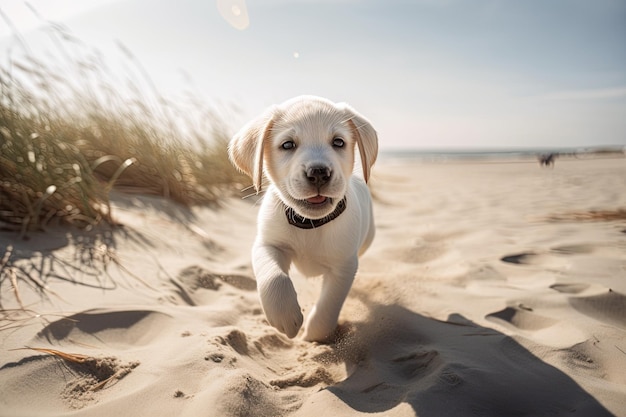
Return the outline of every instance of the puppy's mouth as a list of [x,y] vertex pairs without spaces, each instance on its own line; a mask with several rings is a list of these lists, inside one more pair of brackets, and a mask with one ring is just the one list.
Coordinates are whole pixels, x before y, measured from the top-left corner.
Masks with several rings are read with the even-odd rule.
[[294,199],[292,206],[298,213],[300,215],[304,217],[315,218],[323,217],[328,214],[328,211],[332,210],[334,202],[334,198],[321,195],[314,196],[303,199]]
[[325,196],[319,195],[317,195],[317,196],[305,199],[306,203],[307,203],[312,206],[320,206],[332,201],[331,199]]

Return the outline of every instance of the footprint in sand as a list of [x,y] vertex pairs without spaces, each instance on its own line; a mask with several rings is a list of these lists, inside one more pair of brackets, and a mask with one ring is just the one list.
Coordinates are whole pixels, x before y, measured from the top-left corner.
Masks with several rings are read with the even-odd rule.
[[583,254],[588,254],[593,252],[596,250],[592,245],[580,244],[578,245],[565,245],[552,248],[551,251],[558,254],[568,255]]
[[248,341],[245,333],[238,329],[234,329],[223,337],[218,337],[217,340],[223,345],[227,345],[231,347],[234,351],[241,355],[249,355]]
[[534,312],[526,307],[519,306],[521,307],[508,307],[502,310],[489,314],[485,318],[488,320],[523,330],[530,331],[540,330],[554,325],[558,323],[557,320],[534,313]]
[[157,338],[168,324],[174,324],[175,320],[170,316],[164,313],[148,310],[124,310],[118,311],[94,309],[72,315],[53,322],[46,326],[37,334],[36,340],[45,341],[51,344],[58,344],[68,341],[90,345],[100,345],[104,343],[109,347],[122,347],[144,345]]
[[598,321],[624,329],[626,329],[626,315],[623,314],[626,309],[626,295],[613,291],[609,289],[606,293],[597,295],[582,297],[571,297],[569,300],[570,304],[578,311]]
[[[601,322],[622,328],[626,328],[626,317],[623,312],[626,311],[626,295],[612,290],[604,288],[602,293],[598,294],[599,286],[594,286],[584,283],[558,283],[550,286],[550,288],[561,293],[573,295],[568,300],[571,306],[581,313]],[[596,294],[583,296],[584,292]]]
[[532,263],[533,257],[537,256],[533,253],[521,253],[523,254],[518,254],[505,256],[501,258],[501,261],[506,263],[519,264],[528,264]]
[[[252,358],[256,364],[264,364],[266,371],[270,371],[271,379],[266,379],[263,383],[276,389],[285,389],[294,387],[309,388],[321,385],[326,386],[335,384],[346,375],[337,371],[342,367],[337,358],[330,358],[327,354],[330,347],[321,345],[313,347],[304,342],[300,344],[275,333],[270,333],[255,337],[251,337],[239,328],[231,328],[225,335],[215,337],[209,342],[212,346],[211,351],[207,353],[204,359],[219,364],[225,364],[232,369],[237,369],[238,359]],[[307,349],[303,354],[302,349]]]
[[554,284],[550,286],[550,288],[561,293],[572,294],[579,294],[590,288],[590,284],[580,283],[557,283],[559,284]]
[[398,357],[392,360],[393,363],[398,365],[397,371],[399,372],[402,377],[409,379],[417,377],[422,377],[437,368],[442,362],[438,351],[434,350],[428,350],[426,351],[417,351],[404,356]]
[[552,254],[546,253],[542,253],[526,252],[528,253],[523,253],[504,256],[501,259],[502,262],[518,265],[538,266],[551,269],[559,269],[567,267],[570,263],[566,260]]
[[193,265],[184,269],[179,273],[178,277],[181,282],[192,291],[199,289],[218,290],[224,282],[238,289],[248,291],[252,291],[256,290],[256,281],[249,277],[241,275],[225,274],[219,274],[211,272],[201,267]]
[[222,288],[223,284],[233,287],[238,290],[247,291],[256,291],[256,281],[248,276],[233,274],[221,274],[212,272],[199,266],[193,265],[180,271],[177,278],[171,278],[170,282],[174,287],[174,293],[184,302],[192,306],[208,304],[215,300],[218,291]]
[[501,261],[507,263],[519,265],[533,265],[551,268],[559,268],[569,266],[569,262],[564,258],[568,256],[575,255],[589,254],[595,251],[594,246],[583,244],[578,245],[565,245],[552,248],[546,252],[525,252],[517,254],[502,256]]
[[592,338],[576,344],[568,348],[559,351],[559,355],[565,364],[573,370],[580,371],[582,368],[588,376],[608,381],[622,385],[626,383],[626,374],[624,374],[622,367],[616,366],[610,359],[610,355],[608,358],[601,353],[604,348],[615,349],[620,340],[613,341],[613,343],[603,346],[603,342],[598,341],[598,339]]

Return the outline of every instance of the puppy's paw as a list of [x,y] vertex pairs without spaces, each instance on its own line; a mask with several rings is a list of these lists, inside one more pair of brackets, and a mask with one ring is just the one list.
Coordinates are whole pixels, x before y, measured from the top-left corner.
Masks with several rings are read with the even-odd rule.
[[307,341],[314,341],[324,343],[331,341],[336,335],[337,323],[337,319],[329,316],[317,310],[317,306],[314,306],[307,319],[305,330],[302,338]]
[[265,281],[264,284],[259,286],[259,293],[263,309],[270,324],[281,332],[292,338],[296,336],[303,323],[303,316],[297,300],[297,295],[294,287],[289,277],[283,274]]

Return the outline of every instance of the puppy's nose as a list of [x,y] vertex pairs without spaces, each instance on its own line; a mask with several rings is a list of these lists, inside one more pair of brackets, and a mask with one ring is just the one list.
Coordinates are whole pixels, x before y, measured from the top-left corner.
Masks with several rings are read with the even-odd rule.
[[330,180],[332,173],[329,167],[322,166],[314,166],[306,169],[306,175],[307,179],[312,185],[321,186],[325,184]]

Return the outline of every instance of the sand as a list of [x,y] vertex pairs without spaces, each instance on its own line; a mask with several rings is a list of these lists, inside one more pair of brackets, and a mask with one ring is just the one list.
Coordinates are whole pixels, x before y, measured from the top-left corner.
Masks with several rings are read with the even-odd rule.
[[[382,159],[374,169],[373,184],[378,237],[362,259],[357,278],[340,317],[342,335],[334,344],[322,345],[285,337],[266,324],[257,296],[249,255],[255,231],[256,200],[234,198],[223,201],[221,209],[197,208],[189,210],[158,198],[115,195],[114,213],[121,226],[84,232],[59,228],[18,239],[14,232],[0,231],[0,259],[10,245],[1,281],[0,364],[0,416],[371,416],[626,416],[626,217],[615,210],[626,209],[626,158],[558,159],[554,168],[540,168],[536,161],[445,161],[436,163]],[[302,307],[309,310],[316,297],[320,282],[293,274]]]

